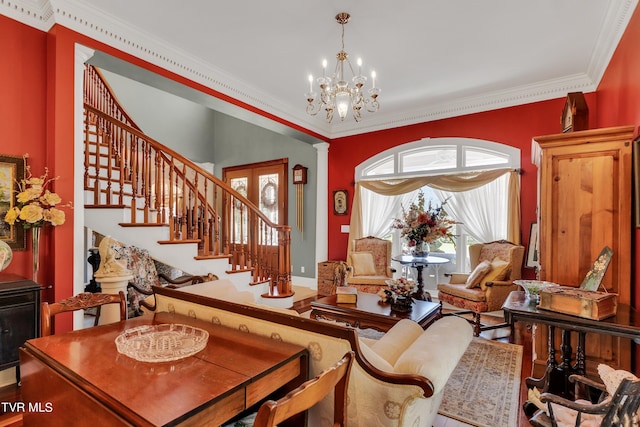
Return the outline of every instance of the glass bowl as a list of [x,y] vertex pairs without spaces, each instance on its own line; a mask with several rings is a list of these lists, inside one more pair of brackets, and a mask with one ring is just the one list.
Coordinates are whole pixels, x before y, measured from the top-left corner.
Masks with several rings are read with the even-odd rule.
[[536,303],[540,301],[540,297],[539,293],[541,289],[560,285],[552,282],[543,281],[539,280],[514,280],[514,283],[520,286],[524,289],[527,298],[536,302]]
[[145,325],[129,329],[120,334],[115,341],[118,352],[139,361],[146,362],[165,362],[179,360],[190,356],[204,349],[210,336],[207,331],[187,325],[177,324],[161,324],[159,325]]

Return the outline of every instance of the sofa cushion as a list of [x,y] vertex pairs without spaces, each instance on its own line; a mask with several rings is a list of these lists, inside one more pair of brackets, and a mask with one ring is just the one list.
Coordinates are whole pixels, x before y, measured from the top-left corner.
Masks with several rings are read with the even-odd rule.
[[479,286],[482,279],[491,269],[491,263],[488,261],[484,261],[479,263],[469,276],[466,282],[466,288],[473,288]]
[[353,252],[349,255],[351,259],[351,265],[353,269],[353,276],[374,276],[377,274],[376,271],[372,252]]
[[390,364],[394,365],[399,357],[423,332],[422,327],[415,322],[408,319],[402,319],[385,333],[371,348],[376,353]]
[[453,316],[446,316],[436,321],[413,342],[402,354],[394,365],[395,373],[418,374],[430,379],[434,386],[434,394],[440,393],[452,372],[473,338],[473,329],[469,322],[464,319]]
[[441,292],[474,301],[482,302],[486,302],[486,293],[477,287],[471,288],[467,288],[466,285],[460,284],[438,284],[437,289]]
[[487,282],[499,281],[504,280],[509,276],[510,272],[510,265],[509,263],[498,258],[495,258],[491,263],[491,268],[481,280],[480,283],[480,287],[483,288],[485,287]]
[[377,353],[367,344],[361,339],[359,341],[359,345],[361,352],[365,359],[371,363],[375,367],[379,369],[390,373],[394,372],[393,366]]

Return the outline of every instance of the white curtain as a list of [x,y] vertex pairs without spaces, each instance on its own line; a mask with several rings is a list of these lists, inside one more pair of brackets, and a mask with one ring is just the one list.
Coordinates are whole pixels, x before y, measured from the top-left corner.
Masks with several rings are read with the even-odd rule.
[[365,188],[362,188],[361,193],[362,219],[362,230],[363,236],[371,236],[382,237],[390,232],[394,218],[398,217],[398,212],[400,212],[402,206],[408,206],[417,196],[418,190],[411,191],[407,193],[399,195],[384,195],[376,193]]
[[467,233],[479,242],[488,242],[508,238],[508,207],[507,209],[509,176],[505,175],[483,186],[463,192],[451,192],[434,189],[434,192],[441,202],[448,199],[445,209],[450,216],[462,223]]

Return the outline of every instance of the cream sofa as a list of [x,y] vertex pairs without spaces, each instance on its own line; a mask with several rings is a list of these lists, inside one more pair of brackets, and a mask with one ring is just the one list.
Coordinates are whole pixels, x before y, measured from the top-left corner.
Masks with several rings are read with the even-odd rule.
[[[309,350],[309,376],[313,377],[337,361],[349,350],[355,350],[356,360],[351,371],[348,394],[348,426],[369,427],[382,426],[431,427],[442,398],[444,385],[472,339],[472,329],[467,321],[454,317],[446,317],[438,320],[425,331],[413,321],[402,320],[377,341],[358,338],[355,329],[302,317],[289,310],[274,310],[253,304],[240,304],[199,294],[208,290],[202,285],[199,293],[196,288],[189,291],[155,287],[156,311],[183,314],[247,332],[270,337],[276,341],[290,342],[304,346]],[[333,414],[333,398],[327,398],[309,411],[308,426],[313,427],[330,426]]]

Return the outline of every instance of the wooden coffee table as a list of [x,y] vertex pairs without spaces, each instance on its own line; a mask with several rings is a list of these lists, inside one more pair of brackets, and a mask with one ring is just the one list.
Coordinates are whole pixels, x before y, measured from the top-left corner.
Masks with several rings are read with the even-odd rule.
[[323,319],[344,322],[353,327],[362,328],[372,328],[383,332],[387,331],[400,320],[406,318],[416,322],[425,329],[441,316],[441,304],[428,301],[415,300],[412,311],[408,313],[400,313],[391,311],[390,304],[382,304],[378,295],[369,293],[358,292],[357,304],[337,304],[335,295],[321,298],[311,303],[312,310],[310,315],[311,319]]

